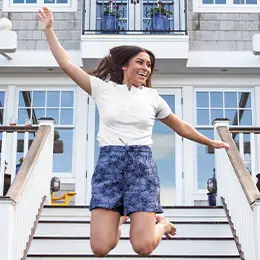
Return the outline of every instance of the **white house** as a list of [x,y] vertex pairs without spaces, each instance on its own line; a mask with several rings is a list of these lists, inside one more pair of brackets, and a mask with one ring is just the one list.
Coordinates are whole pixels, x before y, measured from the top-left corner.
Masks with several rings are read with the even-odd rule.
[[[157,58],[155,72],[153,78],[153,86],[167,102],[175,114],[209,137],[214,139],[214,127],[212,122],[216,118],[229,118],[232,128],[247,128],[248,132],[242,135],[233,134],[246,166],[255,182],[255,176],[260,170],[260,145],[258,136],[250,134],[250,129],[260,127],[260,40],[257,35],[260,27],[259,17],[260,3],[256,0],[162,0],[165,9],[169,10],[166,25],[162,23],[156,30],[152,28],[154,21],[150,11],[158,5],[157,1],[141,0],[116,0],[112,3],[105,0],[0,0],[0,17],[7,17],[12,23],[11,31],[0,30],[0,125],[9,125],[12,120],[22,127],[29,117],[35,125],[39,117],[51,117],[55,119],[56,143],[54,150],[52,176],[60,177],[62,184],[62,193],[66,191],[76,191],[75,205],[88,205],[91,191],[90,184],[99,149],[96,140],[98,125],[98,115],[93,100],[61,71],[48,48],[45,36],[36,17],[37,10],[45,5],[51,8],[54,14],[54,28],[60,41],[75,63],[85,69],[93,68],[108,52],[109,48],[119,45],[137,45],[152,50]],[[180,206],[207,205],[207,181],[220,166],[216,163],[215,153],[206,147],[182,138],[157,121],[153,133],[153,152],[158,168],[162,190],[161,198],[163,206]],[[110,28],[103,20],[105,9],[114,8],[110,16],[114,19]],[[18,149],[16,163],[23,155],[22,151]],[[34,135],[30,133],[29,138],[33,139]]]

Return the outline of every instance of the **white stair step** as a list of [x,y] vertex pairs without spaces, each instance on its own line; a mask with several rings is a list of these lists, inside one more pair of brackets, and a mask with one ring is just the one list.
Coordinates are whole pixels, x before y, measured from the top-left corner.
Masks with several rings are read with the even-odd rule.
[[[68,222],[70,221],[56,221],[52,222],[48,221],[40,221],[37,227],[36,231],[35,236],[68,237],[84,237],[89,236],[90,232],[90,222],[88,221]],[[233,237],[228,222],[205,222],[207,223],[199,222],[178,222],[174,224],[177,226],[177,233],[176,237]],[[129,237],[130,224],[129,222],[121,226],[121,237]]]
[[[223,208],[219,207],[171,207],[169,208],[164,208],[164,212],[163,215],[171,221],[226,221],[226,216]],[[44,208],[41,216],[41,220],[74,220],[83,221],[90,220],[90,212],[88,207],[80,206],[56,207],[51,207],[49,206]]]
[[[234,257],[236,256],[230,257],[226,256],[218,257],[207,257],[202,256],[196,257],[181,257],[181,258],[177,256],[161,257],[134,257],[122,257],[108,256],[105,258],[111,258],[119,260],[168,260],[196,260],[200,259],[207,260],[228,260],[232,259],[233,260],[240,260],[240,256]],[[69,257],[67,255],[66,258],[52,255],[53,256],[40,256],[42,257],[34,256],[29,256],[28,255],[27,260],[104,260],[104,258],[100,258],[91,256],[73,256]]]
[[[179,256],[186,255],[184,256],[204,255],[211,256],[209,255],[219,256],[224,255],[237,256],[238,254],[236,246],[234,240],[226,238],[226,239],[212,239],[179,238],[175,238],[171,240],[162,240],[160,244],[153,253],[153,255],[174,255]],[[34,238],[28,254],[33,254],[37,255],[44,254],[62,254],[66,255],[79,254],[92,254],[89,238],[60,238],[54,239],[48,238],[42,239]],[[129,239],[121,239],[115,249],[110,252],[110,255],[120,255],[131,254],[136,255],[131,246]]]

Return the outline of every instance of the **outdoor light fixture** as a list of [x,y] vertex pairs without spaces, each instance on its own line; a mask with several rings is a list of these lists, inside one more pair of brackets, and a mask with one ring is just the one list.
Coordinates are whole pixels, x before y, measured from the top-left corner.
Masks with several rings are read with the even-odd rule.
[[15,32],[10,30],[13,28],[12,27],[12,22],[7,18],[0,18],[0,54],[9,60],[13,59],[6,53],[12,53],[16,52],[17,48],[17,36]]
[[215,169],[213,169],[213,177],[208,179],[207,184],[207,188],[209,192],[207,193],[208,197],[208,202],[209,206],[216,206],[217,187],[217,182],[215,176]]
[[60,190],[60,179],[57,177],[52,177],[50,187],[51,194],[54,192],[56,192]]

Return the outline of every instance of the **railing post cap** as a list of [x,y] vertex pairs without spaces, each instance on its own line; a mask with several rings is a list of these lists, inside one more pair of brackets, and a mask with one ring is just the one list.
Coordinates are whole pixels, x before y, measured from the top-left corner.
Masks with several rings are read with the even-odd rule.
[[226,118],[218,118],[214,119],[212,124],[216,127],[217,126],[229,126],[230,119]]
[[39,126],[44,125],[49,125],[54,126],[55,124],[55,120],[54,119],[49,117],[44,117],[46,118],[39,118],[38,120]]

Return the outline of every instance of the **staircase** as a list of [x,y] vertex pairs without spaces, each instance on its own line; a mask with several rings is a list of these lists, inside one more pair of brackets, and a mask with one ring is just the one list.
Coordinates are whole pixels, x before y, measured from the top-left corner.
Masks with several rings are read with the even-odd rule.
[[[158,247],[150,257],[140,257],[132,250],[129,239],[129,231],[130,223],[128,222],[122,226],[121,238],[116,248],[111,251],[108,257],[119,260],[126,258],[130,260],[139,258],[144,260],[150,258],[161,260],[165,259],[182,260],[193,260],[197,259],[210,260],[223,260],[232,259],[236,260],[240,259],[236,245],[234,240],[223,207],[217,207],[211,208],[202,206],[203,207],[170,207],[164,208],[164,215],[177,226],[177,235],[171,240],[163,239]],[[89,241],[90,227],[90,212],[86,206],[80,206],[56,207],[46,206],[43,210],[38,226],[26,260],[76,260],[74,259],[82,260],[99,259],[92,254]]]

